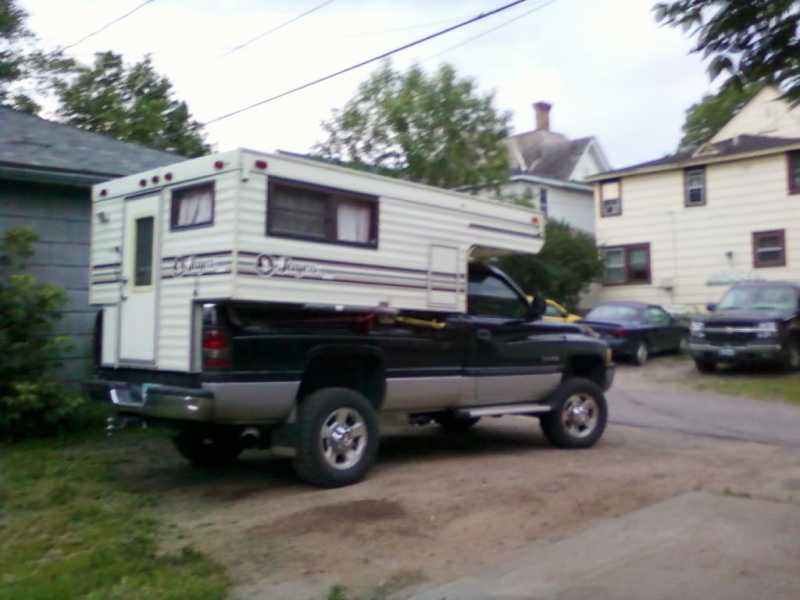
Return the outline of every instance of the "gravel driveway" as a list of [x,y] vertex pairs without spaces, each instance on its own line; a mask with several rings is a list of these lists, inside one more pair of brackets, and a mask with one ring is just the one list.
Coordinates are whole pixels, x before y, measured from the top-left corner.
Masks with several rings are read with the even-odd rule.
[[158,497],[158,510],[170,526],[164,548],[177,549],[188,542],[222,561],[237,584],[236,593],[240,598],[325,598],[332,584],[346,585],[354,595],[416,589],[474,574],[515,559],[533,541],[557,541],[590,526],[689,491],[700,490],[723,495],[774,495],[800,503],[800,487],[790,493],[773,488],[776,471],[800,483],[799,409],[773,403],[723,397],[682,388],[661,375],[683,364],[672,359],[659,359],[644,368],[622,367],[610,396],[612,421],[601,443],[589,451],[557,451],[546,444],[534,419],[519,417],[483,420],[468,436],[446,436],[435,427],[402,427],[385,432],[378,464],[365,483],[337,490],[318,490],[299,483],[286,462],[254,452],[246,455],[232,471],[211,474],[195,471],[165,448],[163,459],[133,461],[123,474],[136,487]]

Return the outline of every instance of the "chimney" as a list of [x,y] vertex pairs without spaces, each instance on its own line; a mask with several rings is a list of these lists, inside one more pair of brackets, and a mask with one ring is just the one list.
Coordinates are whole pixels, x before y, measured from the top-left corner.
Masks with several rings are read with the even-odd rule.
[[535,114],[536,126],[536,130],[541,130],[550,131],[550,111],[552,106],[549,102],[540,101],[533,104]]

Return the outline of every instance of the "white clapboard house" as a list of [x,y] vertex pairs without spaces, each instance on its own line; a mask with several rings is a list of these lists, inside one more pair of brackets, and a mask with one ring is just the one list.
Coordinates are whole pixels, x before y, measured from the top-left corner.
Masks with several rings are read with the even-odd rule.
[[200,369],[194,345],[198,343],[203,303],[226,300],[332,306],[341,310],[368,308],[395,311],[465,312],[468,260],[482,254],[539,251],[544,223],[539,213],[505,203],[352,170],[317,161],[240,149],[186,161],[97,185],[93,190],[90,302],[103,311],[101,365],[112,367],[142,367],[159,370],[189,372]]

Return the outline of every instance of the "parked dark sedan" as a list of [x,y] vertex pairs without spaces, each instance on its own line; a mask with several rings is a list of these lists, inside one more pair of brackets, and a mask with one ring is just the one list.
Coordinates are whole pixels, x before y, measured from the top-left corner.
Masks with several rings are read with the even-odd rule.
[[655,353],[680,351],[686,342],[688,328],[676,320],[660,306],[651,304],[632,302],[609,302],[594,307],[580,323],[588,325],[599,334],[609,344],[616,358],[624,357],[630,359],[636,364],[641,365],[645,363],[650,355]]

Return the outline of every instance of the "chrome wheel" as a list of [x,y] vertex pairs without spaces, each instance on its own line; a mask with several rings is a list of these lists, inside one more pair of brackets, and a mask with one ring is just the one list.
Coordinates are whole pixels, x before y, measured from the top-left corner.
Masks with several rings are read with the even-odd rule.
[[636,350],[635,356],[635,360],[637,364],[642,365],[647,362],[648,358],[648,350],[646,344],[642,341],[638,346]]
[[599,407],[594,397],[587,393],[578,393],[569,397],[564,404],[561,413],[561,419],[564,430],[571,436],[577,438],[582,438],[590,436],[597,426],[599,419]]
[[787,366],[789,370],[794,371],[800,370],[800,345],[796,343],[791,343],[788,347]]
[[358,464],[364,455],[368,439],[367,430],[364,419],[359,412],[351,408],[340,408],[330,413],[323,423],[320,433],[320,447],[322,455],[329,466],[341,470],[349,469]]

